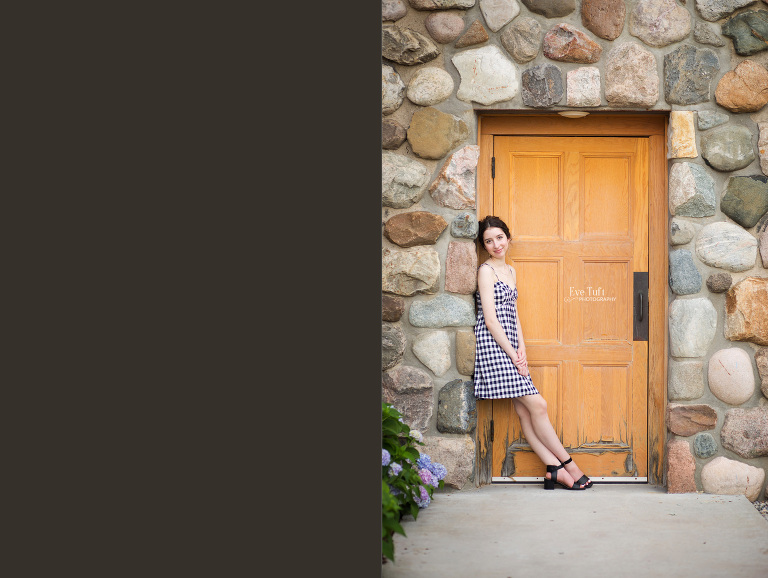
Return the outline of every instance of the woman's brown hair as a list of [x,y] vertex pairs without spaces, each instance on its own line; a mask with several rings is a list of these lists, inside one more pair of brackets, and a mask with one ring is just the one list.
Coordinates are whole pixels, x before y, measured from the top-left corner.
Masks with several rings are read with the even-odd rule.
[[501,229],[509,240],[511,237],[508,227],[499,217],[488,215],[478,222],[478,235],[477,239],[482,247],[484,243],[483,238],[484,231],[490,228],[496,227]]

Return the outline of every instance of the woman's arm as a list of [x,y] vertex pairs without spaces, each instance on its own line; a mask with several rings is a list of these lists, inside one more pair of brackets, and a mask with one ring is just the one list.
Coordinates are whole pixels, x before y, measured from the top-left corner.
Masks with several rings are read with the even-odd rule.
[[494,282],[495,278],[492,270],[488,267],[481,266],[478,271],[478,289],[480,296],[481,304],[486,326],[493,337],[498,344],[513,361],[516,362],[518,355],[505,333],[503,328],[496,315],[494,296]]
[[[518,346],[517,352],[518,361],[516,362],[516,366],[521,375],[525,376],[529,375],[525,344],[520,321],[519,306],[516,317],[516,326]],[[510,266],[512,274],[514,286],[517,287],[516,278],[516,270]]]
[[517,321],[516,325],[518,341],[519,346],[517,352],[519,361],[516,365],[522,376],[526,376],[529,374],[525,346],[520,322],[519,309],[518,310],[518,314],[516,320]]
[[[521,325],[520,321],[520,317],[519,306],[517,309],[516,322],[516,326],[518,342],[518,352],[522,352],[523,359],[525,356],[525,345]],[[511,271],[512,273],[514,286],[517,287],[516,278],[516,273],[515,269],[510,266]],[[519,289],[518,294],[519,296]]]
[[518,308],[518,314],[516,320],[516,325],[518,341],[518,352],[522,351],[523,355],[525,352],[525,345],[521,326],[520,321],[519,312]]

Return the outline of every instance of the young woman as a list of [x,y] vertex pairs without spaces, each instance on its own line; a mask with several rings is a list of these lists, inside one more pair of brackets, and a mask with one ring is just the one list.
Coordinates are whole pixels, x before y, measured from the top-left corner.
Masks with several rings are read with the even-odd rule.
[[478,239],[491,257],[478,267],[478,315],[475,329],[476,349],[474,376],[476,399],[511,398],[525,437],[532,449],[546,466],[544,489],[554,489],[555,483],[572,490],[583,490],[592,487],[592,483],[569,456],[560,441],[548,417],[546,402],[534,385],[530,377],[522,331],[516,308],[517,297],[516,272],[505,260],[510,241],[509,229],[502,220],[494,216],[487,216],[479,222]]

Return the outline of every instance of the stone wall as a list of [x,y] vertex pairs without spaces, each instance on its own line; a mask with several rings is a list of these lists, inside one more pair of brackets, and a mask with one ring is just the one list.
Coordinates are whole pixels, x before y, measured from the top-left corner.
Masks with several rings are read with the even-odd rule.
[[669,211],[669,286],[668,443],[666,478],[668,492],[744,493],[751,501],[764,496],[768,455],[768,139],[768,42],[768,0],[382,0],[382,210],[383,398],[401,410],[410,424],[425,433],[426,452],[454,472],[448,484],[459,489],[474,481],[476,408],[472,382],[477,219],[475,182],[478,154],[477,119],[484,110],[547,111],[669,111],[668,151]]

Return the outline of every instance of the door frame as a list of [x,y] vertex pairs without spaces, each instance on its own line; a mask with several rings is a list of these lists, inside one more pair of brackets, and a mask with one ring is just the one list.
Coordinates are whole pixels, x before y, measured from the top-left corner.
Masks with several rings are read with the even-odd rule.
[[[554,112],[510,111],[478,114],[477,138],[480,149],[476,177],[477,181],[476,202],[478,219],[493,213],[493,181],[491,170],[494,136],[629,136],[649,138],[648,220],[649,224],[649,274],[648,301],[649,309],[648,392],[648,485],[665,485],[664,472],[667,433],[666,422],[667,388],[668,230],[667,141],[668,112],[654,111],[645,113],[607,112],[593,112],[583,118],[565,118]],[[477,400],[475,486],[491,484],[492,473],[491,438],[491,400]]]

